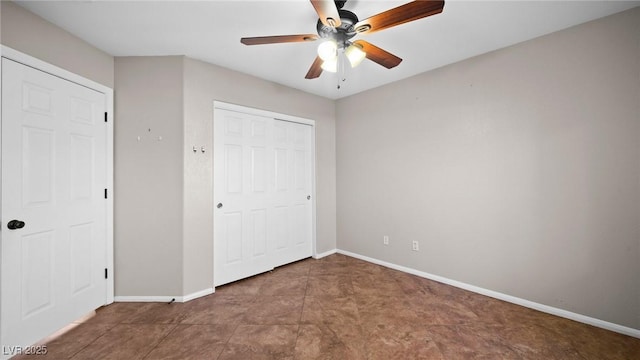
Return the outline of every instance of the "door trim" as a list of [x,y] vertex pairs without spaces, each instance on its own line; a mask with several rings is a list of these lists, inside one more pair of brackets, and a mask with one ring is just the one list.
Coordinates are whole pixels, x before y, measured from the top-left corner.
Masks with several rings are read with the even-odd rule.
[[315,128],[315,122],[316,121],[300,117],[254,108],[246,106],[223,102],[215,100],[214,103],[214,109],[221,109],[243,113],[248,114],[259,116],[268,117],[278,120],[288,121],[310,125]]
[[[311,126],[311,157],[312,161],[311,176],[312,226],[312,255],[315,259],[317,255],[316,236],[317,232],[316,225],[317,220],[316,183],[316,166],[317,162],[316,153],[316,124],[315,120],[265,110],[214,100],[212,112],[212,119],[214,122],[213,115],[216,109],[220,109],[253,115],[267,117],[277,120],[286,121],[303,124]],[[212,267],[214,283],[215,283],[215,263]],[[215,192],[212,180],[212,192],[215,198]],[[212,122],[212,139],[215,139],[213,132],[214,127]],[[215,262],[215,254],[212,254],[214,262]],[[212,169],[214,168],[215,164],[212,164]]]
[[[114,126],[113,109],[113,89],[81,76],[6,46],[2,45],[0,48],[0,57],[11,60],[88,88],[104,94],[106,101],[105,108],[107,113],[106,150],[107,161],[106,180],[109,195],[106,201],[107,210],[106,227],[107,231],[106,236],[107,247],[106,252],[107,255],[106,264],[109,276],[107,282],[105,305],[113,303],[114,299],[114,260],[113,245],[114,241],[113,234],[113,210],[114,196],[115,192],[113,186],[113,130]],[[1,101],[0,103],[0,115],[1,113]],[[0,66],[0,77],[1,75],[1,64]]]

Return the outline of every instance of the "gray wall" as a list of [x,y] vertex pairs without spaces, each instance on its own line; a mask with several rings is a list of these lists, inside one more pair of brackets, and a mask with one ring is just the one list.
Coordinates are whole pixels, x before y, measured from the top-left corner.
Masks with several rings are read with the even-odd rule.
[[[305,93],[223,68],[183,57],[118,57],[115,62],[116,76],[116,183],[117,195],[115,207],[116,289],[116,296],[155,296],[188,295],[210,288],[213,283],[213,216],[212,121],[214,100],[239,104],[316,120],[317,162],[317,205],[317,247],[320,252],[336,249],[335,198],[335,106],[333,101]],[[205,146],[206,152],[193,154],[193,145]]]
[[[3,44],[115,89],[115,279],[115,296],[170,296],[190,294],[211,287],[213,266],[212,233],[212,134],[211,123],[213,100],[220,100],[317,120],[317,226],[318,252],[336,249],[335,102],[215,66],[182,57],[152,57],[130,58],[114,58],[71,34],[11,2],[0,1],[1,39]],[[190,148],[194,145],[205,146],[209,151],[196,158]]]
[[115,245],[115,296],[178,296],[183,294],[183,245],[183,64],[185,59],[181,56],[163,57],[116,57],[115,62],[115,159]]
[[[0,35],[1,43],[116,89],[116,296],[189,294],[211,286],[212,251],[211,166],[211,101],[220,100],[317,120],[318,252],[336,248],[336,174],[338,183],[338,248],[354,252],[620,324],[640,328],[640,208],[640,91],[638,81],[640,65],[639,8],[450,66],[342,100],[334,102],[208,64],[180,57],[122,58],[114,65],[118,74],[115,83],[113,57],[8,1],[0,2]],[[204,145],[210,150],[200,157],[190,152],[191,145]],[[420,240],[421,252],[410,252],[410,240]],[[391,235],[391,245],[382,246],[382,235]]]
[[[185,159],[184,234],[185,244],[184,255],[185,267],[184,280],[186,294],[212,284],[212,272],[202,271],[214,268],[212,255],[213,221],[212,123],[213,104],[215,100],[316,120],[317,216],[317,252],[325,252],[336,248],[335,122],[335,105],[333,101],[193,59],[185,58]],[[204,145],[208,151],[194,155],[191,149],[193,145]]]
[[1,15],[1,43],[12,48],[87,78],[111,88],[114,86],[114,60],[112,56],[96,48],[77,37],[21,7],[10,1],[0,1]]
[[[337,101],[338,248],[640,330],[640,65],[640,7],[442,68]],[[411,252],[411,240],[420,241],[420,252]],[[390,246],[382,245],[382,235],[390,235]]]

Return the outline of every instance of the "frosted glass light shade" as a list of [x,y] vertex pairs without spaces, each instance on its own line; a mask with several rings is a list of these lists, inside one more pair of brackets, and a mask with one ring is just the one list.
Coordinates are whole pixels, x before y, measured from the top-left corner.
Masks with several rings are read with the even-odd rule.
[[361,47],[355,44],[351,44],[345,51],[345,54],[350,63],[352,68],[353,68],[359,65],[363,60],[366,56],[366,54],[362,49]]
[[337,58],[333,58],[335,59],[330,59],[323,62],[321,66],[322,69],[326,71],[334,73],[337,72]]
[[337,56],[337,43],[333,40],[326,40],[319,44],[317,51],[318,55],[323,61],[334,60]]

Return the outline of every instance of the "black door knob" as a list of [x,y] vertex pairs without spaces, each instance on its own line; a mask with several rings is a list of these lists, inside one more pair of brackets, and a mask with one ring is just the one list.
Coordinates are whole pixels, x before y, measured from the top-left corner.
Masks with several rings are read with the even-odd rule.
[[25,226],[25,222],[18,220],[10,220],[7,225],[8,229],[12,230],[19,229],[23,228]]
[[222,203],[218,203],[216,207],[218,208],[218,209],[223,207],[223,204]]

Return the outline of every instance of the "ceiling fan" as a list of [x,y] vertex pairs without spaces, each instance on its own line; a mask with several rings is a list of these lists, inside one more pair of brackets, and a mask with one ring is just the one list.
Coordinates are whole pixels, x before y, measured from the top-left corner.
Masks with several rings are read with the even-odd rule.
[[358,34],[369,34],[436,14],[441,13],[444,7],[444,0],[429,1],[423,0],[413,1],[370,17],[361,21],[353,12],[342,9],[347,0],[310,0],[319,17],[316,27],[317,34],[284,35],[241,38],[241,43],[248,45],[256,45],[313,41],[323,39],[318,48],[318,53],[305,77],[307,79],[319,78],[323,70],[331,72],[337,72],[339,50],[343,50],[346,57],[352,67],[357,66],[365,57],[389,69],[398,65],[402,59],[364,40],[350,40]]

